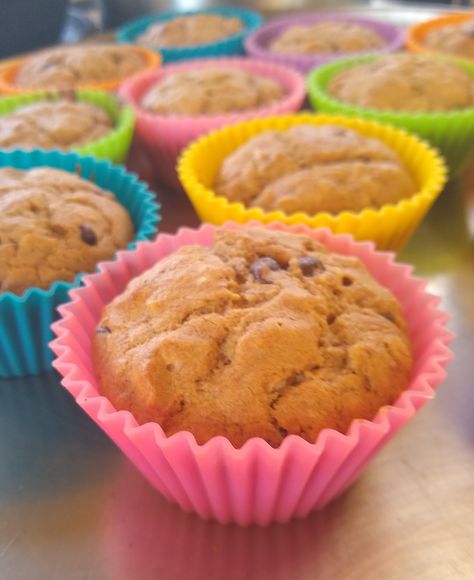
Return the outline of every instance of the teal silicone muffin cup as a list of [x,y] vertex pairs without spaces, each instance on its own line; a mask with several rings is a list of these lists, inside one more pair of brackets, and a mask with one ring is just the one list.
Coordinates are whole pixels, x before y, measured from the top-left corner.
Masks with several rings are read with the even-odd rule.
[[[83,273],[77,275],[73,282],[57,281],[47,289],[31,288],[20,296],[9,292],[0,293],[0,377],[26,376],[50,369],[53,356],[48,346],[53,337],[50,326],[57,318],[56,308],[60,304],[68,301],[68,291],[80,284]],[[40,166],[46,166],[78,173],[85,179],[91,180],[99,186],[112,192],[120,203],[127,209],[135,228],[135,239],[128,245],[128,249],[133,249],[138,241],[147,240],[154,237],[159,219],[159,206],[145,184],[139,181],[135,174],[130,173],[120,166],[114,166],[108,161],[102,161],[72,153],[36,150],[29,152],[21,150],[14,150],[10,152],[0,151],[0,168],[11,167],[24,170]]]
[[198,45],[156,49],[162,56],[165,64],[177,61],[211,57],[244,55],[243,42],[247,36],[259,27],[264,22],[262,17],[258,12],[236,7],[216,7],[203,10],[187,11],[173,11],[150,15],[131,22],[120,28],[116,35],[117,41],[121,43],[134,44],[139,36],[147,30],[151,25],[171,20],[180,16],[186,16],[200,14],[214,14],[224,17],[234,17],[239,19],[243,22],[244,28],[240,33],[216,42]]
[[[80,89],[74,92],[78,100],[93,104],[104,110],[111,117],[115,127],[107,134],[101,138],[71,150],[82,155],[90,155],[98,159],[105,159],[117,163],[123,163],[127,156],[133,136],[135,123],[135,116],[133,111],[130,107],[122,105],[115,96],[104,91]],[[36,91],[14,96],[0,98],[0,116],[9,114],[27,105],[48,99],[59,99],[62,95],[57,91]]]
[[[330,114],[349,116],[369,119],[403,128],[418,135],[438,148],[447,160],[451,173],[459,171],[468,159],[474,148],[474,107],[444,112],[413,113],[400,111],[386,111],[360,107],[339,100],[331,96],[328,91],[332,79],[339,73],[355,65],[374,61],[378,57],[370,56],[341,59],[336,62],[313,69],[307,77],[307,84],[310,102],[313,109]],[[455,59],[448,59],[465,69],[474,81],[474,65],[466,61]]]

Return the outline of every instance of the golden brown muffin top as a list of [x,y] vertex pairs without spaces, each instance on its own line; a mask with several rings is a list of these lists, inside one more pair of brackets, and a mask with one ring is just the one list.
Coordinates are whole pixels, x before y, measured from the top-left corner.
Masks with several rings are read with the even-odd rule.
[[158,48],[167,48],[200,45],[215,42],[235,35],[242,31],[244,27],[240,19],[232,17],[224,17],[212,14],[197,14],[177,17],[170,20],[151,25],[145,32],[136,39],[137,44]]
[[31,89],[72,88],[86,84],[114,81],[125,78],[145,68],[144,58],[128,46],[103,44],[105,45],[87,45],[64,47],[59,47],[39,53],[26,59],[20,67],[15,79],[15,83],[18,87]]
[[347,21],[328,21],[313,24],[290,26],[270,44],[269,48],[272,52],[304,55],[334,53],[346,53],[359,52],[381,48],[385,45],[385,40],[371,28]]
[[423,42],[426,47],[444,53],[466,58],[474,59],[474,19],[461,24],[440,26],[428,32],[425,37]]
[[354,418],[372,419],[381,405],[391,404],[408,385],[411,366],[411,351],[401,307],[393,295],[371,277],[359,260],[329,252],[326,247],[306,236],[253,228],[235,232],[218,230],[212,247],[190,246],[181,248],[130,282],[125,291],[104,308],[93,342],[94,365],[101,392],[119,409],[129,409],[140,423],[156,421],[168,435],[184,430],[191,431],[200,444],[217,435],[225,436],[237,447],[252,437],[260,437],[277,447],[288,434],[296,434],[313,443],[322,429],[333,428],[345,433]]
[[216,193],[232,201],[239,201],[249,207],[259,207],[265,210],[281,210],[287,213],[302,211],[312,215],[324,211],[336,214],[345,210],[360,211],[368,207],[378,208],[388,203],[395,203],[414,194],[417,188],[414,179],[396,152],[377,139],[371,138],[339,125],[319,125],[301,124],[284,131],[271,130],[260,133],[246,142],[225,158],[216,175],[214,187]]
[[72,173],[47,167],[40,167],[24,171],[11,168],[0,169],[0,291],[21,294],[30,287],[47,288],[57,280],[72,281],[78,272],[92,272],[99,261],[111,258],[117,250],[125,247],[134,237],[133,225],[127,212],[111,193]]
[[282,87],[276,82],[269,78],[230,68],[226,69],[216,67],[174,72],[167,75],[147,91],[142,100],[142,106],[149,111],[163,115],[194,116],[237,112],[254,109],[266,106],[282,98],[284,94]]
[[394,54],[378,58],[368,63],[357,64],[335,75],[329,87],[329,94],[344,102],[363,107],[384,110],[414,112],[438,112],[465,109],[474,105],[474,87],[472,78],[462,67],[452,62],[427,55],[409,54]]
[[97,140],[111,132],[114,126],[112,119],[103,109],[91,103],[80,101],[63,100],[45,100],[23,106],[8,114],[0,116],[0,148],[23,148],[28,149],[35,148],[68,150]]

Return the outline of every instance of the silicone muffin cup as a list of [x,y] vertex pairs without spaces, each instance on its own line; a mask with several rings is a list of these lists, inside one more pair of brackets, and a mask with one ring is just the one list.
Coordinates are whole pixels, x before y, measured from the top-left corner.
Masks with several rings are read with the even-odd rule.
[[425,46],[424,42],[427,35],[432,31],[445,26],[456,25],[460,25],[469,21],[474,20],[474,15],[471,11],[470,13],[462,13],[448,14],[426,21],[414,25],[408,28],[406,40],[406,46],[410,51],[417,52],[426,52],[439,54],[443,54],[449,57],[449,53],[445,53],[441,50],[438,50]]
[[[393,292],[402,305],[408,324],[414,359],[410,384],[393,405],[383,406],[372,421],[355,419],[346,434],[327,429],[320,433],[314,444],[294,435],[287,436],[278,448],[273,448],[261,438],[251,438],[239,449],[234,448],[228,439],[218,436],[199,446],[191,433],[184,430],[167,437],[157,423],[138,424],[130,411],[117,411],[106,397],[100,395],[91,360],[91,341],[103,307],[122,291],[131,279],[180,247],[188,244],[211,245],[216,227],[208,224],[196,230],[182,229],[175,235],[159,235],[154,242],[139,244],[133,252],[121,252],[115,262],[103,262],[98,273],[85,277],[83,287],[70,291],[71,302],[60,307],[61,319],[52,326],[57,338],[50,345],[58,357],[53,364],[63,377],[62,382],[81,408],[103,429],[149,482],[169,500],[178,503],[185,511],[194,511],[204,518],[213,518],[223,523],[234,522],[243,525],[254,523],[265,525],[274,521],[285,522],[294,517],[305,517],[312,509],[320,509],[346,489],[381,448],[434,395],[434,390],[445,377],[444,368],[451,356],[448,346],[452,335],[445,329],[446,317],[437,307],[439,300],[425,291],[425,283],[411,276],[411,267],[394,263],[392,254],[376,252],[371,243],[357,243],[348,235],[336,236],[326,229],[312,230],[303,225],[290,227],[282,224],[270,224],[269,229],[304,233],[323,243],[332,251],[360,258],[374,277]],[[224,227],[238,229],[243,226],[231,223]],[[262,225],[254,221],[251,226]]]
[[[243,222],[255,219],[265,223],[279,221],[290,224],[303,223],[311,227],[327,227],[336,233],[351,233],[357,240],[373,240],[380,249],[399,250],[408,239],[442,190],[446,177],[445,166],[440,156],[431,148],[416,137],[386,125],[357,119],[308,114],[299,114],[256,120],[224,128],[202,138],[187,149],[183,154],[178,165],[179,178],[185,190],[201,220],[220,225],[229,220]],[[301,212],[286,214],[279,210],[265,211],[257,207],[245,207],[241,202],[230,202],[227,198],[217,195],[213,189],[215,177],[224,159],[253,136],[268,130],[285,130],[290,127],[305,123],[316,125],[337,124],[357,131],[365,135],[379,139],[399,154],[417,182],[418,190],[414,195],[395,204],[388,204],[379,209],[367,208],[360,212],[345,211],[338,214],[320,213],[312,215]]]
[[[159,179],[166,185],[172,188],[180,187],[175,168],[177,158],[184,147],[197,138],[214,129],[248,119],[297,111],[302,106],[306,91],[304,80],[302,76],[289,68],[249,59],[237,58],[229,59],[209,59],[166,66],[156,71],[141,75],[122,86],[119,93],[122,99],[133,107],[136,115],[136,130],[138,138],[144,144],[155,163]],[[176,116],[155,114],[147,111],[140,106],[144,95],[153,85],[173,73],[215,67],[241,71],[269,78],[280,84],[286,93],[283,98],[267,106],[236,113],[196,116]]]
[[[52,353],[47,345],[52,338],[51,324],[57,317],[56,309],[58,305],[68,300],[68,291],[79,284],[83,275],[78,275],[73,282],[57,281],[47,289],[31,288],[21,295],[6,292],[0,293],[0,377],[21,376],[38,373],[51,368]],[[0,167],[12,167],[23,170],[41,166],[49,166],[71,172],[79,172],[83,178],[92,180],[100,186],[112,192],[129,213],[135,228],[135,239],[127,246],[132,249],[138,241],[150,239],[155,235],[159,218],[158,213],[159,206],[145,184],[139,181],[134,174],[126,172],[123,167],[113,166],[107,161],[99,161],[91,157],[82,157],[74,153],[48,152],[37,150],[29,152],[15,150],[11,152],[0,151]]]
[[[161,65],[161,56],[154,51],[137,46],[130,45],[130,49],[142,56],[144,63],[143,69],[135,74],[125,78],[119,78],[111,81],[93,82],[81,84],[74,88],[109,91],[114,91],[126,80],[142,72],[149,70],[153,70]],[[21,66],[28,60],[28,56],[24,58],[16,59],[5,65],[0,68],[0,95],[18,95],[37,91],[37,89],[22,88],[15,85],[15,78]],[[47,86],[45,90],[49,90]]]
[[[133,110],[129,107],[122,106],[114,96],[106,92],[81,89],[75,92],[77,99],[98,106],[108,114],[114,123],[114,127],[109,133],[98,139],[71,149],[77,153],[83,155],[90,155],[98,159],[107,159],[115,163],[123,163],[128,153],[133,135],[135,122]],[[27,105],[45,100],[59,99],[61,94],[57,91],[37,91],[39,92],[26,93],[22,95],[0,98],[0,116],[7,115]]]
[[294,16],[285,17],[264,25],[247,37],[244,44],[246,52],[249,56],[293,67],[304,73],[315,67],[348,55],[339,53],[320,53],[312,55],[306,55],[272,52],[269,48],[270,44],[291,26],[299,25],[304,26],[317,24],[327,21],[339,21],[353,23],[371,29],[384,39],[385,45],[379,49],[364,51],[365,54],[380,54],[397,51],[404,45],[404,33],[402,29],[390,24],[362,18],[357,18],[337,13],[327,13],[321,14],[310,13]]
[[[326,65],[314,70],[309,74],[307,82],[310,102],[314,109],[326,113],[369,119],[393,125],[414,133],[433,144],[444,155],[452,173],[461,170],[474,146],[474,107],[446,112],[433,112],[421,113],[397,111],[385,111],[360,107],[337,100],[328,93],[328,88],[333,78],[339,73],[359,63],[367,63],[375,60],[374,56],[346,59]],[[448,59],[465,69],[474,81],[474,64],[457,59]]]
[[253,11],[235,7],[216,7],[203,10],[187,11],[173,11],[150,15],[133,21],[120,28],[115,36],[119,43],[135,43],[138,37],[142,34],[152,25],[165,22],[181,16],[204,14],[212,14],[224,17],[241,19],[244,27],[242,31],[230,37],[214,42],[192,46],[172,47],[165,47],[157,48],[163,57],[164,63],[203,58],[240,55],[244,54],[243,43],[244,38],[262,24],[263,20],[261,15]]

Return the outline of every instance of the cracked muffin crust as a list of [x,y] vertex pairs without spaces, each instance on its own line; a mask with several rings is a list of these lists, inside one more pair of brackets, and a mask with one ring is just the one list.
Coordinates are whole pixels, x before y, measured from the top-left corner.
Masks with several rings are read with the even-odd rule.
[[250,139],[225,158],[216,175],[214,186],[216,193],[232,201],[239,201],[249,207],[259,207],[265,210],[281,210],[287,213],[302,211],[311,214],[326,211],[335,214],[345,210],[360,211],[368,207],[379,208],[388,203],[395,203],[414,194],[417,189],[415,181],[396,152],[377,139],[370,138],[339,125],[318,125],[300,124],[283,131],[265,131]]
[[42,167],[25,171],[9,168],[0,169],[0,292],[9,291],[19,295],[31,287],[47,289],[56,280],[72,281],[79,272],[92,272],[99,260],[110,259],[117,250],[125,247],[132,239],[134,234],[133,225],[127,212],[110,192],[105,191],[93,183],[68,172],[47,167]]
[[86,84],[119,80],[138,72],[144,68],[146,64],[142,56],[127,46],[103,44],[105,45],[88,45],[56,48],[44,51],[28,58],[21,66],[16,76],[15,85],[20,88],[31,89],[72,88]]
[[341,72],[334,77],[329,87],[329,94],[341,101],[355,105],[380,110],[415,112],[432,112],[465,109],[474,105],[474,87],[473,80],[463,68],[452,62],[427,55],[409,54],[394,54],[381,57],[367,63],[357,64]]
[[345,433],[354,418],[372,419],[382,405],[391,404],[408,385],[412,360],[408,336],[400,305],[392,294],[372,278],[358,259],[332,253],[308,236],[253,228],[236,231],[217,230],[212,247],[189,246],[179,249],[130,282],[124,292],[105,307],[93,340],[93,360],[100,391],[119,409],[129,409],[139,423],[156,421],[168,435],[185,429],[193,433],[199,444],[221,434],[238,447],[251,437],[260,437],[277,447],[288,434],[296,434],[313,443],[322,429],[333,428]]
[[474,19],[460,24],[439,26],[427,33],[424,39],[423,43],[426,48],[453,55],[466,58],[474,59]]
[[142,100],[143,108],[157,114],[170,115],[187,115],[191,116],[238,112],[263,107],[282,98],[284,94],[282,87],[272,79],[231,68],[226,69],[217,67],[171,73],[148,90]]
[[12,113],[0,116],[0,148],[34,148],[68,150],[95,141],[108,134],[114,127],[113,121],[103,109],[88,102],[63,99],[59,100],[46,100],[23,106]]
[[326,21],[310,25],[298,25],[290,26],[270,44],[269,49],[273,52],[280,53],[309,55],[313,54],[346,53],[359,52],[381,48],[385,45],[385,40],[371,28],[347,21]]
[[136,40],[137,44],[150,47],[157,48],[193,46],[215,42],[235,35],[242,31],[244,27],[240,19],[233,17],[224,17],[212,14],[197,14],[177,17],[170,20],[152,25],[141,35]]

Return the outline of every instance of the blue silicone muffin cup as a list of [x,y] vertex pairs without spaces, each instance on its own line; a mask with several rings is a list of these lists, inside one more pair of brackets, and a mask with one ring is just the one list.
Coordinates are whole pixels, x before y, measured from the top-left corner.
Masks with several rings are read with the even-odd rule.
[[137,37],[143,33],[149,26],[159,22],[167,21],[183,15],[208,14],[215,14],[225,17],[233,17],[238,18],[244,23],[244,30],[238,34],[216,42],[201,45],[156,49],[162,56],[165,64],[183,60],[244,54],[243,40],[263,23],[263,18],[259,13],[246,9],[234,7],[217,7],[202,10],[179,12],[181,11],[173,11],[150,15],[140,19],[132,21],[119,29],[116,35],[117,42],[130,44],[135,42]]
[[[80,285],[83,274],[78,274],[73,282],[56,281],[49,289],[30,288],[21,296],[8,292],[0,293],[0,377],[24,376],[41,372],[50,369],[53,355],[48,346],[53,337],[50,326],[57,317],[56,309],[58,305],[69,300],[68,292],[71,288]],[[159,205],[145,184],[139,181],[136,175],[128,172],[122,166],[114,166],[108,161],[100,161],[90,157],[84,157],[74,153],[35,150],[31,151],[16,150],[7,152],[0,151],[0,167],[11,167],[24,170],[40,166],[47,166],[78,173],[85,179],[93,181],[99,186],[112,192],[129,213],[135,228],[135,238],[127,247],[132,250],[138,241],[152,239],[156,233],[159,219]]]

